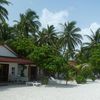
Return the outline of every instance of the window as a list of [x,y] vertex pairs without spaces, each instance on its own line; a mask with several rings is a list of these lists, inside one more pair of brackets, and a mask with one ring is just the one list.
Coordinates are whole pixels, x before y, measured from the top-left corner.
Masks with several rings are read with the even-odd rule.
[[24,65],[19,64],[18,68],[18,72],[19,76],[24,77],[25,77],[25,71],[27,67]]
[[12,75],[15,75],[15,67],[12,67]]

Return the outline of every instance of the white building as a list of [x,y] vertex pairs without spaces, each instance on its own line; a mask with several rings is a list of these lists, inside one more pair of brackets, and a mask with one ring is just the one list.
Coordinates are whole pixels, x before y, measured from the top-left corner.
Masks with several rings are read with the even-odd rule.
[[32,61],[26,59],[18,58],[17,54],[6,45],[0,45],[0,83],[5,82],[15,82],[19,81],[17,82],[23,81],[21,82],[26,81],[32,81],[37,79],[37,75],[38,71],[36,66],[34,65]]

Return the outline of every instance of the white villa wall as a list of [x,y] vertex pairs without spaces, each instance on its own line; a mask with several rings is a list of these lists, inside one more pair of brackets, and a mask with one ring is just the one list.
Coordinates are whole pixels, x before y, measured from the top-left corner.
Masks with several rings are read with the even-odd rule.
[[[19,69],[18,68],[18,64],[16,63],[11,63],[7,62],[9,63],[4,62],[0,62],[0,64],[9,64],[8,80],[11,81],[15,81],[13,80],[18,81],[28,81],[28,66],[26,65],[27,66],[24,72],[25,76],[26,77],[23,77],[19,76],[18,70],[21,70]],[[12,76],[12,68],[16,69],[15,70],[15,72]]]
[[28,82],[28,67],[30,66],[26,65],[26,68],[24,72],[25,76],[27,79]]
[[15,71],[14,76],[17,76],[18,70],[18,64],[16,63],[9,63],[9,75],[12,75],[12,68],[15,68]]

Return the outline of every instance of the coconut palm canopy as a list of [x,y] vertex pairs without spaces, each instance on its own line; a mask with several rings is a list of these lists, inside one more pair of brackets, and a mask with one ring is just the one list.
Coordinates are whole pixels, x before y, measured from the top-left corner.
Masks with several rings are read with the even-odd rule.
[[5,5],[9,5],[11,3],[9,1],[5,0],[0,0],[0,23],[4,22],[7,18],[8,20],[8,12],[4,6]]
[[78,33],[82,30],[78,27],[76,27],[76,22],[74,21],[71,22],[69,22],[62,25],[63,29],[62,34],[60,39],[62,47],[64,47],[64,52],[65,52],[67,48],[68,51],[72,51],[76,49],[74,48],[80,44],[82,44],[82,40],[81,42],[82,38],[81,34]]

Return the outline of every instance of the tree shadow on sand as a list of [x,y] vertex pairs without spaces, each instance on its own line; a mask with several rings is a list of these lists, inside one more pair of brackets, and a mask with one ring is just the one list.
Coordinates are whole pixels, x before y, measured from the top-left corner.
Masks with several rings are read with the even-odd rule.
[[73,88],[79,86],[78,84],[69,84],[71,83],[65,84],[56,83],[54,84],[49,84],[44,87],[49,87],[52,88],[50,87],[59,88]]
[[7,84],[9,85],[4,85],[0,86],[0,92],[8,90],[14,88],[21,88],[19,89],[26,87],[26,85],[11,85]]

